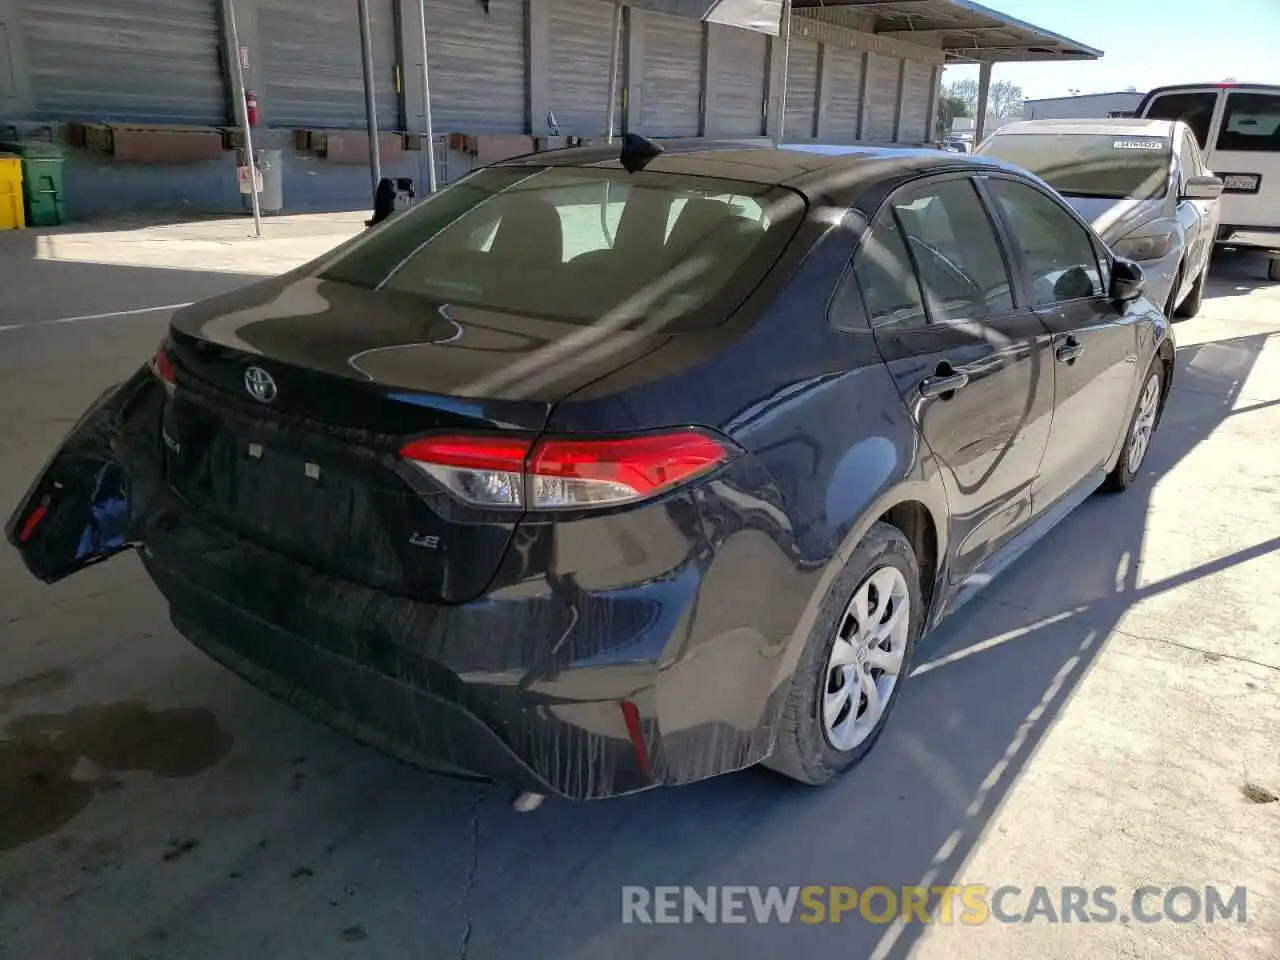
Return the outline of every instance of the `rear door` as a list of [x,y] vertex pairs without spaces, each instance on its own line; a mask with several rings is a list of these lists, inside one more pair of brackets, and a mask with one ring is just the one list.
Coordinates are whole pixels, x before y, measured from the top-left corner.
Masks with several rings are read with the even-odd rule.
[[1016,256],[1029,283],[1027,292],[1031,306],[1053,335],[1054,405],[1053,428],[1034,494],[1037,514],[1054,503],[1107,461],[1129,416],[1137,376],[1138,345],[1136,325],[1119,311],[1108,295],[1109,265],[1097,239],[1067,207],[1045,191],[1021,180],[991,175],[980,182],[1004,222]]
[[950,574],[958,582],[1025,525],[1031,515],[1031,487],[1049,436],[1053,389],[1048,334],[1036,314],[1026,307],[973,180],[966,175],[923,180],[898,191],[881,209],[870,235],[857,254],[854,268],[883,357],[928,446],[941,462],[952,520],[951,542],[955,545]]

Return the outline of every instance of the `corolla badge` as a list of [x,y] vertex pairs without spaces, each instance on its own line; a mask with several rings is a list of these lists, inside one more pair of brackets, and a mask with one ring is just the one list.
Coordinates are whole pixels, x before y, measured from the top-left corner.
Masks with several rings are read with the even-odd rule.
[[263,403],[270,403],[276,398],[278,391],[277,385],[272,376],[265,370],[259,367],[253,366],[246,369],[244,375],[244,383],[247,391],[255,399]]

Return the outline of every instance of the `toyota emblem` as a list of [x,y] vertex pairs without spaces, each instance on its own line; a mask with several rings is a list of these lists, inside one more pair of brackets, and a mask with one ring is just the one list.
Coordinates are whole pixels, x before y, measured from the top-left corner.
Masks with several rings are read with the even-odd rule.
[[245,387],[252,397],[262,403],[270,403],[276,398],[278,390],[276,382],[267,371],[259,367],[254,366],[246,369],[244,376]]

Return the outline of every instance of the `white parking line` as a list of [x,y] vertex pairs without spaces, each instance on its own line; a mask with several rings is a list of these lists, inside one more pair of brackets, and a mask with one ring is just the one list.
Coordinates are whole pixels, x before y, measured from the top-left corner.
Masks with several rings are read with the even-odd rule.
[[191,305],[191,301],[175,304],[78,316],[36,321],[19,324],[0,324],[0,332],[43,326],[70,324],[87,321],[146,314],[184,308]]

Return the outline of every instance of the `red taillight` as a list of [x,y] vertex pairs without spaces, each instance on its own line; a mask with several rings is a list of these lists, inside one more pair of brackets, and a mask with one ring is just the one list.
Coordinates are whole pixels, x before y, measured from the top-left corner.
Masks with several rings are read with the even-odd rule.
[[149,364],[153,374],[169,389],[173,389],[176,385],[176,377],[174,363],[168,353],[165,345],[160,345]]
[[410,442],[401,450],[402,455],[463,500],[480,506],[558,509],[613,505],[646,499],[709,472],[732,457],[734,449],[725,442],[694,428],[618,439],[552,438],[537,442],[491,437],[438,436]]
[[41,504],[36,507],[28,517],[21,529],[18,536],[19,542],[26,543],[31,537],[40,523],[47,514],[48,510],[47,505]]

